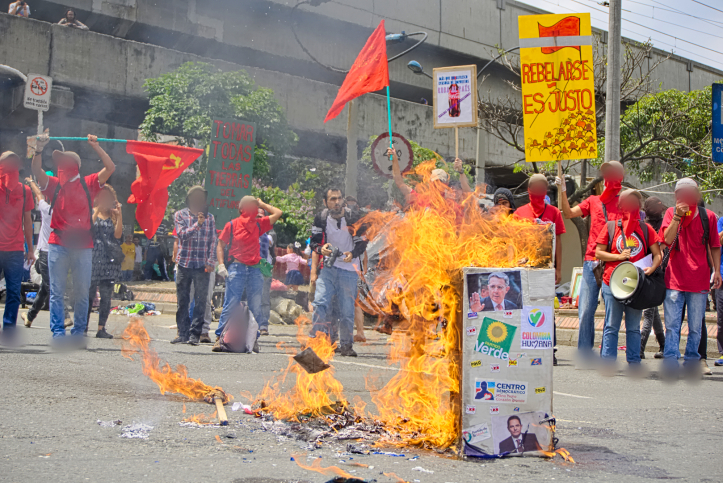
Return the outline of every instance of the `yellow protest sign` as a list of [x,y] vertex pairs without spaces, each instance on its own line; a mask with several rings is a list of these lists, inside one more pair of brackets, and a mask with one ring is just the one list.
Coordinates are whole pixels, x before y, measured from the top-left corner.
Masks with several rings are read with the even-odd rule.
[[589,13],[519,16],[522,104],[524,123],[525,153],[527,162],[556,161],[597,157],[597,144],[592,36]]

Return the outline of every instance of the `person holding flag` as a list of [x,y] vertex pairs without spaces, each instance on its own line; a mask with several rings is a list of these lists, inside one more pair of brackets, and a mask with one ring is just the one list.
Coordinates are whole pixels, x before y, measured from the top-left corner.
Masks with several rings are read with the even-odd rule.
[[100,146],[96,136],[89,134],[87,138],[89,144],[100,158],[104,168],[99,172],[80,177],[81,158],[75,153],[56,150],[51,154],[59,176],[48,176],[42,166],[42,153],[49,140],[48,130],[37,138],[32,163],[32,171],[44,195],[51,200],[51,233],[49,239],[48,260],[50,279],[50,327],[55,345],[61,345],[66,334],[64,322],[64,297],[68,273],[72,270],[74,322],[71,332],[74,347],[85,348],[84,336],[88,320],[88,295],[91,283],[93,238],[92,233],[92,209],[94,200],[115,170],[115,165],[109,156]]

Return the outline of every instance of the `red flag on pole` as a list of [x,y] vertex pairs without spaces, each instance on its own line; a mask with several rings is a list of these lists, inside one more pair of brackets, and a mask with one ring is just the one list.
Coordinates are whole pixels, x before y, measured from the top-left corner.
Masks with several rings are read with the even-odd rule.
[[141,175],[132,184],[131,188],[132,194],[128,199],[128,203],[137,204],[136,218],[140,226],[149,239],[154,236],[164,217],[169,197],[168,188],[174,180],[178,178],[182,172],[202,154],[204,150],[192,148],[148,142],[127,141],[127,152],[134,156]]
[[347,102],[366,93],[379,90],[389,85],[389,79],[386,46],[384,20],[381,20],[380,24],[369,38],[353,64],[342,85],[332,106],[328,112],[324,122],[334,118],[341,112]]

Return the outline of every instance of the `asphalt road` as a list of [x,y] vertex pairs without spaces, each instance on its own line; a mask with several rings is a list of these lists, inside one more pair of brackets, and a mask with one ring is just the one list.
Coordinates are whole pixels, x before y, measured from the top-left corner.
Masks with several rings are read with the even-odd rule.
[[[291,454],[308,454],[301,461],[322,457],[322,466],[336,465],[363,479],[391,482],[398,481],[381,473],[394,473],[405,481],[440,482],[569,480],[640,481],[675,479],[686,481],[723,481],[723,368],[713,368],[714,374],[699,383],[663,383],[657,376],[658,361],[650,359],[643,362],[653,372],[641,381],[621,375],[613,377],[573,369],[573,348],[563,346],[558,353],[560,364],[554,371],[554,405],[560,445],[570,451],[577,464],[531,457],[478,461],[463,461],[414,449],[386,449],[405,456],[373,455],[343,455],[345,443],[333,443],[309,452],[307,443],[265,432],[256,418],[229,410],[229,427],[183,427],[178,423],[191,413],[213,413],[213,406],[186,401],[187,414],[183,415],[184,397],[160,394],[156,385],[142,374],[140,363],[121,357],[119,341],[89,339],[89,350],[60,355],[49,350],[48,312],[44,312],[30,329],[18,328],[27,345],[15,350],[0,349],[0,372],[3,381],[0,404],[0,481],[224,481],[268,483],[297,481],[324,482],[332,478],[300,468],[291,459]],[[280,341],[293,341],[294,328],[272,326],[272,335],[262,339],[260,355],[214,354],[208,346],[173,346],[167,343],[175,333],[173,317],[149,317],[146,323],[160,357],[172,364],[185,363],[191,376],[222,387],[240,400],[240,391],[258,392],[274,371],[286,366],[287,356],[274,346]],[[385,336],[369,332],[367,345],[357,347],[358,359],[343,359],[333,362],[350,401],[356,394],[369,401],[363,378],[371,371],[385,379],[393,374],[384,359]],[[121,439],[121,427],[138,422],[151,426],[147,439]],[[107,328],[119,335],[128,319],[112,316]],[[101,427],[97,422],[121,420],[121,426]],[[95,329],[98,315],[93,315],[91,325]],[[370,467],[350,466],[360,462]]]

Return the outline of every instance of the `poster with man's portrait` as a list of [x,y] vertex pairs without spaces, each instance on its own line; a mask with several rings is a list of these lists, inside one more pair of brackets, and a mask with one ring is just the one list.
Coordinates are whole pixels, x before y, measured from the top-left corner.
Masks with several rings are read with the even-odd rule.
[[471,274],[467,275],[469,299],[469,308],[470,312],[502,311],[519,310],[523,308],[523,296],[520,271],[496,271]]
[[540,423],[548,416],[542,411],[491,416],[491,430],[495,454],[519,454],[541,450],[548,451],[551,439],[551,433],[546,423]]

